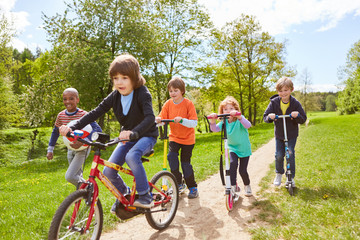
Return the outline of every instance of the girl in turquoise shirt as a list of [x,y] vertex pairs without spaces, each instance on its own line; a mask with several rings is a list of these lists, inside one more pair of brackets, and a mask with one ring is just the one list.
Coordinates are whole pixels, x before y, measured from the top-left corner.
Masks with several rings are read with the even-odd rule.
[[[243,115],[237,116],[234,115],[238,112],[240,112],[239,103],[234,97],[228,96],[220,104],[218,114],[230,114],[231,116],[228,120],[226,128],[227,132],[228,144],[230,155],[230,178],[232,187],[235,192],[240,192],[240,188],[237,185],[237,170],[239,165],[239,173],[242,179],[245,186],[245,196],[252,196],[252,191],[251,191],[249,175],[247,169],[248,164],[251,153],[251,146],[249,138],[249,134],[247,129],[251,127],[251,124]],[[210,129],[214,132],[219,132],[222,128],[223,122],[219,122],[216,126],[216,113],[212,113],[209,117],[210,117]]]

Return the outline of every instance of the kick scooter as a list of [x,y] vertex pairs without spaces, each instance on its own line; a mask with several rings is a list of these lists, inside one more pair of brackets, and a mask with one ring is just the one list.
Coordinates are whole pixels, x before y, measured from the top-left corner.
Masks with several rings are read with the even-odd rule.
[[[164,132],[162,137],[160,137],[161,141],[162,139],[164,143],[163,162],[163,170],[166,171],[167,171],[167,161],[168,145],[169,141],[168,132],[168,126],[170,122],[174,122],[174,120],[172,119],[161,119],[161,122],[157,124],[157,127],[164,126]],[[179,194],[182,194],[186,189],[186,185],[184,179],[182,179],[182,186],[184,186],[179,189]],[[162,183],[165,184],[167,183]]]
[[[222,130],[222,139],[224,142],[224,152],[222,150],[222,143],[221,146],[220,169],[220,175],[222,183],[225,187],[225,199],[226,207],[228,211],[232,211],[235,202],[239,200],[239,196],[235,191],[235,189],[231,188],[230,171],[230,167],[229,154],[227,138],[227,132],[226,127],[228,119],[230,115],[231,114],[220,114],[215,117],[221,118],[222,123],[223,121]],[[225,160],[225,178],[224,180],[223,163],[223,155],[224,153]],[[239,112],[234,116],[238,116],[242,114]],[[209,120],[212,117],[208,117]]]
[[286,119],[287,117],[291,117],[291,114],[287,115],[276,115],[275,118],[276,119],[282,118],[283,120],[284,132],[285,153],[286,161],[286,181],[285,186],[288,190],[289,193],[292,197],[294,194],[294,190],[295,186],[293,184],[292,179],[292,175],[290,167],[290,159],[288,145],[287,133],[286,126]]

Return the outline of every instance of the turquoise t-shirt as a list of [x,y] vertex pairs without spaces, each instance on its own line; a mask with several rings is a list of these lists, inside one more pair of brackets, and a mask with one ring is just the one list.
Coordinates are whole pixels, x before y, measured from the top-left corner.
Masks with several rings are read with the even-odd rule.
[[[233,152],[239,156],[237,157],[246,157],[251,155],[252,154],[251,149],[251,145],[250,143],[248,130],[241,124],[239,120],[237,120],[229,124],[228,121],[226,127],[227,132],[228,146],[230,152]],[[223,122],[221,122],[217,124],[220,129],[222,129]]]

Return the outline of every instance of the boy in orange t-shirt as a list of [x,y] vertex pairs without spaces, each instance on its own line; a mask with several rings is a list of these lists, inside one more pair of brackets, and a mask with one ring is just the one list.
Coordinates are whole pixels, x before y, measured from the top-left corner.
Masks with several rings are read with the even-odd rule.
[[185,83],[180,77],[174,77],[168,84],[168,90],[171,98],[164,105],[159,115],[155,121],[159,123],[163,119],[174,119],[174,123],[170,123],[169,146],[169,152],[167,156],[171,171],[175,176],[179,185],[180,191],[186,187],[182,182],[182,174],[179,169],[179,161],[178,157],[181,148],[180,158],[181,166],[184,176],[185,182],[189,189],[188,198],[194,198],[198,197],[198,191],[191,162],[192,151],[195,144],[195,128],[197,125],[197,114],[193,103],[188,99],[184,98],[185,90]]

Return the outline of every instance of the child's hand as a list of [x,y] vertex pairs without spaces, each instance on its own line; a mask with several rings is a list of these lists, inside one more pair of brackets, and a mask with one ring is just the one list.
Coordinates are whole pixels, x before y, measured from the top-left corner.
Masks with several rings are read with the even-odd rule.
[[119,137],[119,139],[130,139],[130,135],[134,132],[127,130],[125,131],[121,131]]
[[291,117],[293,118],[297,118],[299,114],[299,112],[298,111],[295,111],[291,112]]
[[268,118],[271,118],[269,119],[274,120],[276,116],[277,115],[273,113],[269,113],[271,114],[268,114]]
[[161,117],[155,117],[155,121],[156,123],[160,123],[161,121]]
[[215,113],[210,113],[212,114],[208,115],[208,119],[209,119],[211,124],[217,123],[216,122],[217,114]]
[[48,160],[52,160],[53,158],[53,153],[51,152],[47,152],[47,155],[46,156]]
[[235,110],[233,110],[230,112],[230,116],[235,117],[237,117],[238,120],[241,120],[242,116],[240,111],[240,115],[236,116],[236,114],[239,112]]
[[68,126],[64,125],[62,125],[61,127],[60,125],[59,131],[60,135],[65,136],[66,136],[68,132],[71,132],[71,130]]
[[77,149],[79,148],[84,144],[78,141],[73,141],[75,142],[72,142],[69,144],[72,148]]
[[182,117],[178,116],[179,117],[175,117],[174,120],[175,123],[179,123],[182,119]]

